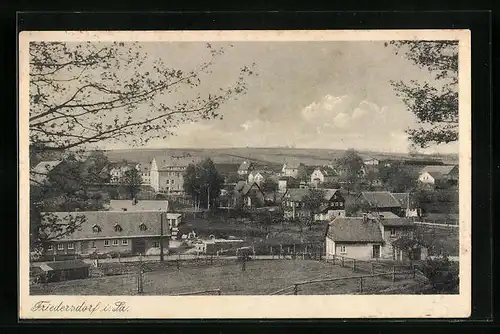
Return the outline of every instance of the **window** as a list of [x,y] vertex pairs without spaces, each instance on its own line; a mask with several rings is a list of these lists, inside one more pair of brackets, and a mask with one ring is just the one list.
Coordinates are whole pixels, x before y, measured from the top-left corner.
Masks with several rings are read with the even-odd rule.
[[123,239],[122,241],[122,245],[128,245],[128,239]]
[[102,230],[101,229],[98,225],[94,225],[93,227],[93,231],[94,233],[98,233]]
[[171,184],[173,185],[175,180],[171,180]]
[[342,207],[343,205],[343,203],[341,202],[339,202],[339,206]]
[[166,184],[169,184],[170,182],[170,180],[166,180]]
[[57,247],[58,250],[64,250],[64,245],[62,244],[58,244]]
[[74,243],[68,243],[67,245],[67,249],[72,250],[74,249]]
[[114,227],[115,232],[119,232],[123,231],[123,230],[119,224],[115,224]]
[[146,231],[147,229],[146,225],[143,223],[139,226],[141,232],[142,231]]
[[340,248],[340,252],[341,254],[345,254],[347,253],[346,248],[346,246],[345,245],[341,245]]
[[47,247],[48,252],[49,251],[52,251],[53,249],[52,243],[51,245],[50,243]]
[[390,231],[390,236],[396,236],[396,229],[395,228],[391,228]]
[[109,240],[104,240],[104,245],[105,247],[109,247],[110,245]]
[[153,243],[153,247],[155,248],[159,248],[160,247],[160,243],[156,241],[156,242]]
[[119,244],[119,240],[118,239],[114,239],[112,244],[114,245],[112,246],[118,246]]

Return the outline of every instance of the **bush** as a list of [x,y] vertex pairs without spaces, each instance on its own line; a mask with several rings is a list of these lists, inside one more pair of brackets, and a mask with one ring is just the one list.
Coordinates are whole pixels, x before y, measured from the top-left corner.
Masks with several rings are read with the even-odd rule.
[[447,257],[442,257],[434,259],[428,258],[423,266],[423,271],[424,275],[428,278],[433,287],[434,293],[459,293],[459,275],[458,264],[450,262]]

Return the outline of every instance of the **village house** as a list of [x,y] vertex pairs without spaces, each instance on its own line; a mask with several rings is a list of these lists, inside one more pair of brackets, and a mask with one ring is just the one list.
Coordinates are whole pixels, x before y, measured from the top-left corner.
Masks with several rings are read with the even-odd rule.
[[253,171],[248,174],[248,183],[254,183],[254,182],[260,185],[266,178],[266,176],[264,172],[262,171]]
[[265,205],[265,198],[264,194],[261,189],[257,183],[247,183],[243,181],[239,181],[236,185],[233,191],[233,207],[239,207],[250,208],[261,207]]
[[[330,219],[337,216],[345,216],[345,200],[338,189],[323,189],[324,194],[323,201],[318,210],[314,214],[314,219],[317,221]],[[283,209],[284,217],[287,218],[295,219],[301,216],[308,215],[311,213],[304,211],[304,197],[309,194],[310,190],[306,189],[302,189],[288,189],[282,197],[281,204]]]
[[108,211],[125,211],[129,212],[146,211],[164,211],[166,216],[166,222],[170,230],[177,227],[181,224],[182,220],[182,213],[168,212],[168,201],[162,200],[135,200],[110,200],[109,208]]
[[184,180],[184,174],[188,165],[198,163],[201,159],[193,157],[185,157],[163,156],[153,158],[151,165],[151,173],[150,178],[152,187],[155,191],[175,195],[181,195],[185,192],[183,186]]
[[372,158],[368,158],[363,160],[364,165],[371,166],[378,166],[380,162],[378,159]]
[[326,183],[335,182],[336,180],[336,174],[334,169],[333,168],[323,167],[317,167],[319,168],[315,168],[311,174],[310,179],[311,184],[318,186],[321,184]]
[[421,216],[421,211],[413,197],[410,193],[392,193],[392,196],[398,200],[401,205],[401,209],[404,216],[407,217],[412,217],[416,218]]
[[361,207],[363,212],[391,212],[398,216],[401,216],[406,214],[405,210],[403,209],[402,204],[393,194],[387,191],[375,191],[373,192],[361,192],[355,200],[355,204]]
[[298,188],[299,182],[295,178],[288,176],[282,176],[278,178],[278,192],[283,193],[288,189],[291,188]]
[[243,161],[239,167],[237,172],[239,176],[244,176],[248,175],[249,172],[253,170],[253,163],[252,163],[248,161]]
[[151,164],[150,162],[148,163],[141,162],[136,164],[135,168],[138,170],[142,180],[142,184],[148,186],[152,185],[151,184],[150,176],[151,174]]
[[458,165],[431,165],[423,168],[420,172],[418,180],[421,184],[432,186],[436,186],[439,182],[448,183],[451,185],[455,185],[458,184]]
[[283,176],[287,176],[292,177],[296,179],[301,175],[305,173],[306,167],[304,164],[297,161],[293,161],[295,162],[286,162],[284,163],[281,171],[281,175]]
[[380,215],[377,217],[369,214],[365,214],[361,217],[337,217],[327,226],[325,243],[326,251],[326,257],[330,259],[341,256],[361,260],[370,260],[387,259],[399,261],[414,260],[419,260],[427,258],[427,248],[416,241],[409,255],[409,249],[402,249],[397,246],[402,238],[413,238],[415,226],[408,218],[395,217],[390,214],[390,218]]
[[135,168],[136,168],[137,164],[123,161],[124,162],[120,162],[112,163],[109,168],[110,179],[110,183],[115,184],[120,184],[122,181],[122,179],[126,172]]
[[124,254],[145,254],[153,249],[160,249],[160,239],[163,235],[163,243],[164,251],[168,253],[170,233],[164,213],[156,211],[83,211],[81,212],[50,212],[42,213],[42,220],[49,224],[54,222],[65,226],[70,221],[78,222],[78,228],[71,233],[60,236],[51,235],[55,238],[46,243],[44,247],[44,255],[48,256],[69,255],[82,255],[115,253]]

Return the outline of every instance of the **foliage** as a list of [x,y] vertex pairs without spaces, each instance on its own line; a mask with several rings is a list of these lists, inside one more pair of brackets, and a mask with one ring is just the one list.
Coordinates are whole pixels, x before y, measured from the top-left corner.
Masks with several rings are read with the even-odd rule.
[[220,191],[224,183],[224,178],[220,175],[213,162],[209,157],[196,165],[192,164],[188,165],[184,175],[184,191],[193,198],[195,202],[199,202],[201,206],[208,208],[208,205],[213,206],[220,194]]
[[324,201],[324,191],[320,189],[309,189],[308,193],[304,196],[302,200],[304,209],[308,211],[312,220],[314,220],[314,215]]
[[268,177],[260,184],[260,186],[261,190],[265,193],[273,193],[277,191],[278,189],[278,183],[274,180]]
[[130,168],[124,172],[122,177],[123,178],[119,181],[126,190],[131,199],[135,198],[136,196],[139,192],[143,181],[140,172],[135,168]]
[[395,192],[411,192],[416,188],[417,184],[417,176],[410,173],[407,168],[405,168],[404,164],[398,163],[394,163],[389,166],[382,166],[379,170],[379,176],[385,187],[388,191]]
[[[171,129],[181,123],[203,119],[217,119],[223,116],[217,112],[219,106],[235,96],[245,92],[246,88],[244,80],[245,76],[253,74],[253,70],[246,66],[241,69],[239,76],[233,86],[218,89],[202,97],[196,90],[217,60],[226,51],[222,48],[216,49],[207,43],[208,60],[188,71],[184,71],[170,67],[159,58],[154,59],[137,43],[116,42],[112,43],[96,42],[69,43],[65,42],[31,42],[30,47],[30,143],[33,148],[48,150],[62,150],[112,140],[129,141],[133,144],[142,144],[153,138],[165,138],[172,133]],[[194,91],[194,98],[186,100],[176,99],[176,103],[168,104],[164,97],[169,94],[174,94],[181,89]],[[149,109],[149,113],[141,112],[145,108]]]
[[423,266],[423,271],[424,275],[428,278],[433,287],[434,293],[459,293],[459,269],[457,265],[449,261],[448,257],[443,257],[439,258],[434,258],[436,259],[428,258]]
[[431,74],[434,83],[411,81],[406,83],[401,81],[391,83],[395,89],[397,94],[403,101],[411,112],[417,117],[420,127],[406,130],[411,142],[415,145],[424,148],[433,143],[437,144],[454,142],[458,140],[458,41],[441,40],[439,41],[393,41],[389,43],[394,46],[396,53],[402,51],[407,59]]
[[345,208],[345,212],[346,216],[351,217],[356,216],[361,213],[365,213],[369,211],[370,209],[369,205],[363,202],[353,202],[355,203],[350,203],[346,204]]
[[356,151],[352,149],[348,149],[343,155],[336,160],[336,166],[340,174],[340,180],[343,181],[347,190],[352,191],[355,189],[356,185],[360,181],[362,174],[362,169],[364,165],[363,160]]

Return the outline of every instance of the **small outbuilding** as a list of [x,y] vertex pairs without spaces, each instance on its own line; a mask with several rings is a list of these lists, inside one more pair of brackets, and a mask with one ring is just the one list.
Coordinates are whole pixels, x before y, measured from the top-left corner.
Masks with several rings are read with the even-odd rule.
[[89,277],[89,269],[90,265],[81,260],[73,260],[69,261],[59,261],[36,264],[34,264],[31,266],[37,269],[33,271],[38,272],[41,280],[47,282],[54,282],[87,278]]

